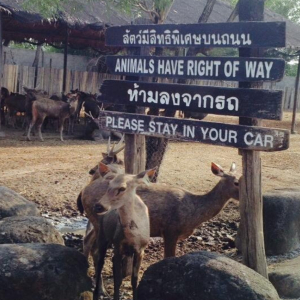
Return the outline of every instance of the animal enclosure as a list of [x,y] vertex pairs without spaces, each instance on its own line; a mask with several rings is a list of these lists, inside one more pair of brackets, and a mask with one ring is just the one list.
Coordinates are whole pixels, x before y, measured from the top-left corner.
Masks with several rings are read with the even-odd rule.
[[[54,220],[62,215],[71,217],[78,216],[76,201],[78,194],[86,185],[90,177],[87,172],[102,158],[101,152],[106,152],[106,143],[83,141],[68,139],[63,143],[58,139],[57,133],[44,133],[45,143],[38,141],[28,142],[22,137],[23,131],[7,131],[7,138],[0,140],[0,184],[9,187],[37,204],[43,214],[49,215]],[[241,158],[238,154],[238,149],[187,142],[175,142],[171,141],[160,170],[159,182],[176,186],[200,194],[207,192],[220,180],[210,172],[211,160],[228,170],[233,160],[237,165],[237,171],[241,172]],[[263,193],[275,188],[291,188],[300,186],[300,163],[300,135],[292,135],[289,150],[271,153],[262,153],[262,169]],[[230,254],[235,252],[232,248],[224,249],[221,243],[217,242],[219,234],[232,235],[227,229],[236,224],[239,220],[238,206],[233,202],[217,217],[197,229],[195,235],[178,244],[178,256],[192,251],[207,250]],[[163,258],[163,245],[161,241],[151,240],[142,267],[143,271],[152,264]],[[265,121],[264,126],[290,129],[291,113],[285,113],[282,121]],[[112,278],[111,267],[106,264],[104,268],[104,278],[108,284],[106,286],[109,292],[112,292]],[[207,121],[237,123],[237,118],[216,116],[210,115]],[[122,291],[129,294],[131,289],[129,279],[127,279],[122,287]],[[296,130],[300,133],[300,120],[298,116]],[[196,233],[201,231],[201,241]],[[208,235],[212,236],[213,240],[208,240]],[[124,299],[130,299],[129,295]]]

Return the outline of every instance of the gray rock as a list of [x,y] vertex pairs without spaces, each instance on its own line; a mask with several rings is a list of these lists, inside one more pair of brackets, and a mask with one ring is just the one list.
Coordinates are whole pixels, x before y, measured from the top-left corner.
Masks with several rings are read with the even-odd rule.
[[28,300],[76,300],[83,299],[81,295],[91,291],[92,286],[91,279],[87,276],[88,264],[86,259],[81,253],[74,249],[55,244],[43,244],[34,243],[30,244],[6,244],[0,245],[0,300],[7,300],[17,299]]
[[194,300],[198,299],[205,300],[280,300],[275,289],[269,281],[251,269],[231,259],[219,254],[202,251],[188,254],[181,257],[174,257],[163,260],[149,267],[144,274],[140,282],[138,289],[138,300]]
[[29,216],[27,215],[35,216],[39,216],[40,214],[35,204],[27,200],[23,197],[9,188],[2,186],[0,186],[0,219],[2,219],[6,217],[15,216]]
[[300,299],[300,257],[289,260],[269,266],[269,279],[275,287],[280,297],[291,298],[295,298]]
[[51,243],[64,245],[64,241],[62,237],[52,224],[49,223],[46,219],[42,217],[30,216],[18,216],[16,217],[11,217],[5,218],[0,221],[0,244],[21,243]]
[[[276,189],[264,195],[263,196],[263,207],[264,229],[264,235],[266,254],[269,255],[278,255],[290,252],[300,247],[300,189]],[[236,247],[241,251],[241,244],[240,242],[241,234],[240,230],[238,230],[236,241]]]

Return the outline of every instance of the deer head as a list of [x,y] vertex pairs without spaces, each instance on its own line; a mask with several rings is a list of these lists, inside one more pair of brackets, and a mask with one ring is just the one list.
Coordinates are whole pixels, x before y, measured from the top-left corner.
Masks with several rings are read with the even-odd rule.
[[38,96],[39,97],[46,97],[48,96],[47,92],[40,89],[31,89],[24,86],[23,87],[23,88],[27,95],[28,99],[32,100],[36,100]]
[[229,195],[231,195],[231,199],[232,198],[236,200],[239,200],[239,180],[236,176],[236,164],[233,162],[229,171],[230,172],[225,172],[222,168],[221,166],[212,162],[211,165],[211,170],[214,175],[221,177],[221,179],[220,184],[224,184],[224,191],[226,190]]
[[95,210],[98,214],[102,214],[106,212],[110,209],[116,209],[120,208],[126,204],[129,199],[134,199],[136,196],[136,187],[141,184],[149,184],[156,171],[156,168],[148,170],[142,172],[137,175],[123,174],[116,175],[109,183],[108,189],[105,194],[95,206]]
[[[122,151],[125,147],[125,145],[123,145],[124,139],[124,135],[123,135],[120,141],[116,144],[113,144],[111,147],[110,138],[108,140],[107,150],[106,154],[105,152],[102,153],[103,159],[100,161],[104,164],[109,165],[111,164],[115,164],[123,166],[124,164],[123,160],[119,159],[117,156],[118,153]],[[98,170],[98,166],[97,164],[94,168],[90,169],[89,173],[90,175],[94,175]]]

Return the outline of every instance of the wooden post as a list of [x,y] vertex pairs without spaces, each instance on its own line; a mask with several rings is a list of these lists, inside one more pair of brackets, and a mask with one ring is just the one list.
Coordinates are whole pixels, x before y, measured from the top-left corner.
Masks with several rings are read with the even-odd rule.
[[[146,156],[145,151],[146,153],[145,146],[145,136],[141,135],[125,134],[125,147],[124,151],[125,163],[125,172],[131,174],[136,174],[141,172],[145,170]],[[147,55],[149,52],[149,48],[143,47],[139,49],[131,49],[129,54],[136,55]],[[145,113],[145,108],[141,107],[136,108],[131,106],[127,108],[127,112],[143,114]],[[137,81],[140,79],[137,77],[130,77],[130,76],[126,78],[133,81]]]
[[[0,91],[2,87],[3,80],[2,75],[3,77],[3,58],[2,60],[3,52],[3,35],[2,18],[2,13],[0,10]],[[1,128],[2,118],[4,121],[4,111],[2,111],[2,96],[0,92],[0,95],[0,130]],[[0,132],[0,136],[4,134]]]
[[[261,176],[261,164],[260,151],[241,150],[243,169],[243,174],[240,184],[240,205],[242,245],[243,260],[244,264],[256,271],[266,278],[268,278],[267,266],[265,254],[263,227],[263,206],[262,199]],[[240,0],[239,9],[239,21],[263,21],[264,17],[264,0]],[[246,48],[242,48],[239,52],[241,57],[254,57],[261,56],[261,52],[259,48],[254,49]],[[260,125],[261,121],[257,119],[247,118],[240,118],[240,125]],[[245,82],[240,82],[239,87],[247,88],[256,87],[262,87],[262,84]]]
[[63,74],[63,83],[62,92],[65,93],[66,91],[66,84],[67,70],[67,66],[68,50],[68,40],[69,36],[68,32],[68,28],[66,28],[66,34],[64,46],[64,57]]
[[300,68],[300,52],[298,52],[299,55],[298,60],[297,77],[296,75],[295,88],[294,100],[293,113],[292,122],[291,133],[293,134],[298,133],[295,131],[296,121],[297,108],[298,100],[298,94],[299,86]]

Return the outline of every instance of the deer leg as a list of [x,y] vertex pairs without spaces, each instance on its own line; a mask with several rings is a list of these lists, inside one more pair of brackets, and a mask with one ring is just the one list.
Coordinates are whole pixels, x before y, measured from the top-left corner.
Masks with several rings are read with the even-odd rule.
[[137,300],[137,290],[136,292],[137,287],[139,271],[143,257],[143,251],[140,253],[136,252],[134,255],[133,260],[133,264],[131,281],[133,293],[133,300]]
[[165,234],[167,235],[163,235],[164,243],[164,258],[171,257],[177,256],[176,255],[176,246],[178,238],[177,236],[173,236],[169,235]]
[[59,126],[60,136],[60,140],[63,141],[64,141],[63,138],[63,133],[64,121],[66,120],[59,120],[59,124],[60,128]]
[[68,135],[72,135],[73,134],[74,122],[74,117],[69,116],[71,117],[69,118],[68,131]]
[[41,130],[43,122],[45,118],[45,116],[42,117],[42,118],[38,120],[38,125],[37,125],[39,137],[41,141],[44,141],[44,139],[43,139]]
[[122,283],[122,256],[115,248],[115,252],[113,258],[113,268],[114,286],[114,300],[119,300],[120,294],[120,287]]
[[36,120],[37,119],[33,118],[32,119],[29,125],[27,136],[27,140],[30,141],[31,140],[30,135],[32,128],[35,124]]
[[[104,265],[104,261],[108,245],[106,241],[103,241],[103,239],[99,240],[98,239],[99,247],[99,254],[97,263],[96,274],[96,286],[93,295],[93,300],[98,300],[98,299],[100,295],[104,295],[106,296],[108,295],[104,287],[102,275],[102,270]],[[100,236],[99,239],[101,238]]]
[[93,230],[89,231],[85,236],[83,240],[83,253],[87,258],[89,255],[89,254],[91,251],[96,240],[96,236],[94,228]]

